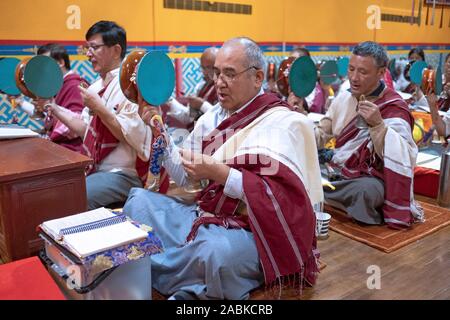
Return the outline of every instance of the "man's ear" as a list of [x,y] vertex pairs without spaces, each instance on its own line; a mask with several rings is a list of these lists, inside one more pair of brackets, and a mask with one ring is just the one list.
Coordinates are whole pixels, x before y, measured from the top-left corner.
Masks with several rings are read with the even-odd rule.
[[378,75],[381,80],[383,78],[386,71],[386,67],[383,67],[378,70]]
[[256,71],[256,75],[255,73],[256,81],[257,86],[261,86],[264,81],[265,77],[263,70],[259,69],[257,70]]
[[122,60],[121,56],[122,50],[122,46],[121,48],[120,44],[116,44],[113,46],[114,52],[114,57],[116,57],[121,60]]

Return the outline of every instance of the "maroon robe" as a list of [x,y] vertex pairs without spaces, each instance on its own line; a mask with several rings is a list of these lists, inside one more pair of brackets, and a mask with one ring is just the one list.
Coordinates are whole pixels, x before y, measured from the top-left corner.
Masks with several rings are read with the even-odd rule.
[[[87,82],[74,72],[64,77],[64,79],[62,87],[55,99],[55,103],[75,113],[81,114],[83,107],[83,102],[79,88],[80,82]],[[81,137],[68,137],[66,133],[60,131],[65,130],[65,126],[60,121],[53,117],[47,125],[49,128],[49,134],[50,140],[71,150],[81,153],[82,139]]]

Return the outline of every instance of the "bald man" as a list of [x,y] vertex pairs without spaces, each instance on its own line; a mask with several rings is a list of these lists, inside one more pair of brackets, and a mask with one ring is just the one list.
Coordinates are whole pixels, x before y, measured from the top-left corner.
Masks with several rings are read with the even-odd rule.
[[202,55],[200,60],[203,77],[203,81],[198,84],[195,89],[196,94],[188,96],[180,100],[172,99],[169,103],[171,115],[179,124],[174,126],[190,126],[192,122],[218,102],[217,94],[214,86],[213,75],[213,70],[218,48],[210,47],[205,50]]

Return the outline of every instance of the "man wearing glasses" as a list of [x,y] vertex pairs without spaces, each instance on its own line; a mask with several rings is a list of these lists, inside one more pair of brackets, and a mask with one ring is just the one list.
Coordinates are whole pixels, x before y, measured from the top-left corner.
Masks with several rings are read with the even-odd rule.
[[86,33],[87,44],[85,46],[87,56],[92,65],[93,70],[99,74],[100,78],[87,89],[80,88],[85,108],[80,117],[55,105],[51,107],[54,115],[73,131],[83,138],[83,153],[92,158],[95,162],[87,171],[86,185],[89,210],[126,200],[129,190],[133,187],[142,187],[145,175],[148,171],[148,162],[141,161],[139,157],[145,159],[144,152],[145,146],[149,147],[150,143],[146,141],[145,125],[138,113],[138,106],[128,101],[122,93],[119,83],[119,68],[126,51],[126,31],[114,22],[108,21],[98,21]]
[[123,211],[135,220],[151,225],[163,242],[165,252],[152,256],[152,271],[153,287],[174,299],[247,299],[250,291],[264,283],[269,286],[288,282],[288,277],[303,279],[297,285],[314,284],[318,269],[313,205],[321,201],[323,197],[320,174],[312,125],[305,116],[295,112],[275,95],[263,93],[262,86],[264,79],[265,61],[262,51],[255,42],[247,38],[235,38],[226,42],[218,52],[214,67],[214,79],[219,102],[200,118],[185,144],[186,149],[170,149],[164,160],[164,166],[178,185],[183,186],[191,179],[209,181],[209,185],[197,195],[198,201],[192,204],[181,203],[169,197],[135,188],[131,192]]
[[218,48],[210,47],[205,50],[202,55],[200,60],[203,77],[203,81],[199,83],[195,89],[196,95],[187,96],[187,97],[179,99],[173,99],[169,101],[170,111],[170,116],[174,118],[178,123],[172,125],[172,121],[167,120],[168,124],[175,127],[189,127],[193,121],[197,120],[200,115],[204,113],[217,103],[218,101],[213,79],[213,70]]

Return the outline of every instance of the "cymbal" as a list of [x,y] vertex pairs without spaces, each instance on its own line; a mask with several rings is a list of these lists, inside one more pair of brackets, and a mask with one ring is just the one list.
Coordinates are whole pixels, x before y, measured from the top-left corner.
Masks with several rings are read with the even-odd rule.
[[303,56],[296,59],[292,65],[290,69],[289,76],[289,83],[292,90],[296,96],[301,97],[305,97],[309,95],[314,89],[316,84],[317,78],[317,72],[316,67],[313,61],[309,56]]
[[0,92],[6,94],[15,96],[21,93],[15,82],[15,71],[17,66],[20,62],[20,60],[16,58],[4,58],[0,60]]

